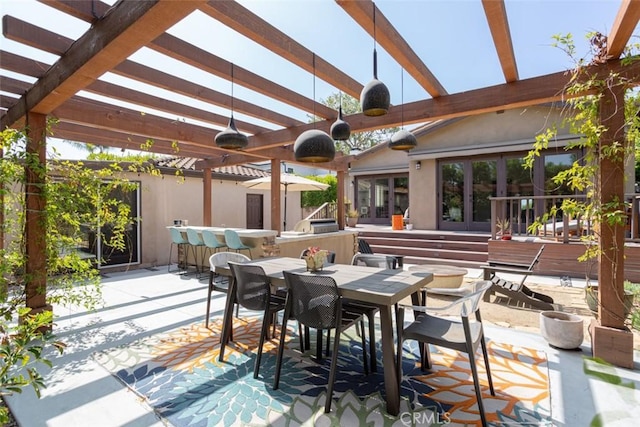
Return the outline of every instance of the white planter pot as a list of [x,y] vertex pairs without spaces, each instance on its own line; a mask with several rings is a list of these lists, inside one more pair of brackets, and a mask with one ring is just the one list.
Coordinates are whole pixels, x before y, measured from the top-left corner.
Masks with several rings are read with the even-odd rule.
[[541,334],[551,346],[563,349],[574,349],[579,348],[583,341],[584,333],[583,319],[577,315],[555,311],[546,311],[540,313],[540,328]]

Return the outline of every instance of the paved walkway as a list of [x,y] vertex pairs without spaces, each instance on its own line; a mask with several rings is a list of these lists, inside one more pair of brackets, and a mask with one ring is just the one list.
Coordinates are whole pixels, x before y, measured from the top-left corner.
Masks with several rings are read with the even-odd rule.
[[[121,426],[132,427],[165,426],[137,396],[126,388],[93,359],[93,354],[98,351],[127,344],[147,336],[174,329],[203,319],[206,295],[206,282],[196,280],[195,275],[183,276],[166,273],[166,266],[151,270],[139,270],[122,273],[108,274],[104,280],[105,307],[91,313],[73,309],[56,307],[54,311],[57,316],[55,330],[57,336],[69,345],[63,356],[51,355],[55,367],[45,374],[48,386],[39,400],[31,390],[7,398],[7,402],[22,427],[74,427],[79,426],[108,427]],[[537,334],[488,325],[485,330],[489,339],[542,350],[547,353],[551,391],[552,413],[555,426],[588,426],[597,412],[604,416],[604,426],[633,426],[640,417],[640,355],[636,355],[636,371],[610,368],[605,369],[608,373],[619,376],[623,384],[635,384],[635,390],[610,384],[584,374],[585,356],[590,356],[590,348],[584,343],[580,351],[564,351],[553,349]],[[222,315],[225,295],[214,293],[212,314]],[[481,272],[470,270],[468,277],[478,277]],[[531,278],[530,283],[544,282],[545,279]]]

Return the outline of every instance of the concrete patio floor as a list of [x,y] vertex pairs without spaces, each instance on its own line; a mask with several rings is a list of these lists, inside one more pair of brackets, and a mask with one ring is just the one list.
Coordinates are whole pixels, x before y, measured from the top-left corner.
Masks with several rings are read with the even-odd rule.
[[[8,396],[6,400],[19,425],[26,427],[124,426],[133,427],[166,426],[141,399],[117,380],[92,358],[95,352],[127,344],[145,337],[175,329],[204,319],[207,288],[206,280],[197,280],[194,274],[184,276],[168,272],[165,266],[150,270],[144,269],[118,273],[107,273],[104,278],[104,307],[94,312],[58,307],[53,310],[57,317],[54,330],[58,338],[69,345],[62,356],[51,355],[54,367],[44,374],[48,385],[39,400],[31,389],[26,390],[20,395]],[[546,351],[548,360],[553,426],[588,426],[596,414],[600,414],[604,426],[633,426],[640,417],[640,354],[635,354],[635,371],[608,367],[607,372],[618,376],[623,384],[631,384],[635,389],[610,384],[584,373],[584,357],[592,355],[586,339],[579,351],[565,351],[552,348],[538,334],[486,324],[487,339]],[[225,295],[215,292],[212,301],[212,315],[222,316]],[[526,282],[553,285],[558,281],[532,275]],[[480,270],[469,270],[467,278],[480,277]],[[573,286],[580,286],[579,281],[574,281]]]

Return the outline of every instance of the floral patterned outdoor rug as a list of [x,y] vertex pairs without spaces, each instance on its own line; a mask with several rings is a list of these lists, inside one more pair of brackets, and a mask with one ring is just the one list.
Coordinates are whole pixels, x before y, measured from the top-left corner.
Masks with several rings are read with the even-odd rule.
[[[229,426],[252,425],[313,426],[320,425],[351,426],[362,425],[389,426],[427,425],[439,423],[451,425],[480,425],[470,368],[466,354],[431,346],[432,370],[423,372],[419,369],[417,343],[405,341],[401,407],[399,416],[391,417],[385,410],[382,360],[378,361],[378,372],[364,376],[360,340],[356,335],[343,334],[331,414],[323,413],[330,358],[318,365],[307,353],[301,355],[294,329],[287,331],[292,340],[288,341],[281,374],[280,389],[273,390],[277,340],[266,342],[258,380],[253,378],[255,350],[259,341],[260,318],[234,319],[234,340],[225,351],[225,363],[218,362],[220,323],[212,323],[209,330],[199,323],[148,338],[127,346],[96,354],[97,360],[125,384],[142,397],[165,421],[175,426]],[[489,420],[496,425],[550,425],[551,418],[547,361],[544,352],[491,342],[489,346],[491,368],[496,396],[490,396],[483,364],[479,362],[485,409]]]

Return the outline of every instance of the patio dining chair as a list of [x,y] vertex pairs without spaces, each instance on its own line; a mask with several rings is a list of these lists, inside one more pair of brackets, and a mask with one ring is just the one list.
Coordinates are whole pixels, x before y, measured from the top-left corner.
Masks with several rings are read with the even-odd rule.
[[[208,329],[211,300],[211,296],[213,291],[221,292],[227,294],[229,289],[229,278],[215,273],[216,266],[227,266],[229,261],[240,263],[244,263],[250,261],[250,258],[243,254],[232,252],[218,252],[213,254],[209,258],[210,269],[205,321],[205,327],[207,327]],[[236,317],[238,317],[238,305],[236,304]]]
[[[300,338],[301,352],[305,352],[305,348],[310,348],[310,328],[305,327],[304,334],[300,331]],[[316,359],[321,361],[322,357],[322,348],[323,334],[319,330],[316,335]],[[335,262],[335,252],[331,251],[328,251],[327,257],[323,265],[334,264]],[[328,356],[330,352],[329,344],[330,340],[330,332],[328,332],[327,342],[326,349],[326,355]],[[300,253],[300,258],[303,259],[308,255],[309,249],[305,249]],[[301,327],[298,328],[302,331]]]
[[170,268],[171,266],[172,250],[174,246],[177,247],[178,253],[178,259],[177,263],[180,267],[180,251],[184,254],[185,259],[183,265],[186,271],[186,252],[188,249],[189,242],[188,239],[184,238],[180,230],[175,227],[171,227],[169,228],[172,241],[171,240],[168,268],[168,272],[171,272]]
[[244,244],[241,240],[238,234],[235,230],[225,229],[224,232],[226,246],[230,249],[238,252],[242,250],[249,250],[249,257],[252,258],[251,247]]
[[[456,300],[444,307],[413,306],[400,304],[397,311],[398,346],[397,355],[398,376],[400,381],[402,377],[402,363],[403,341],[411,339],[421,343],[421,370],[431,369],[431,363],[428,344],[444,347],[458,351],[467,353],[474,383],[478,408],[483,426],[487,425],[475,356],[477,349],[481,346],[491,395],[495,395],[490,369],[489,361],[480,312],[479,303],[485,293],[493,284],[489,281],[478,281],[473,286],[473,290],[467,295]],[[413,309],[415,321],[404,327],[404,309]],[[442,313],[458,313],[459,318],[447,317]],[[475,318],[470,320],[471,315]]]
[[288,290],[280,340],[278,348],[274,384],[274,390],[278,390],[285,343],[286,326],[289,319],[294,318],[302,325],[319,331],[324,330],[336,329],[326,395],[325,412],[330,412],[336,373],[340,339],[340,334],[350,327],[359,325],[362,340],[363,362],[364,373],[368,376],[366,349],[362,316],[346,311],[342,305],[342,300],[335,280],[329,276],[299,274],[283,271]]
[[[347,299],[342,302],[345,309],[366,316],[367,320],[369,335],[369,340],[370,364],[372,372],[377,372],[377,366],[375,334],[375,316],[379,311],[379,307],[373,304]],[[392,256],[356,253],[352,259],[352,265],[360,265],[377,268],[396,269],[396,259]]]
[[[275,335],[275,315],[285,307],[285,300],[271,292],[271,283],[269,278],[265,273],[262,267],[256,265],[239,263],[230,261],[228,263],[231,270],[235,286],[235,302],[243,308],[250,310],[263,312],[262,324],[257,355],[254,368],[254,378],[258,377],[263,345],[269,331],[269,327],[273,321]],[[224,352],[229,336],[223,338],[220,350],[219,361],[224,362]],[[225,324],[229,324],[231,319],[224,318]],[[232,316],[232,313],[225,313],[226,316]],[[284,335],[284,328],[280,333]]]

